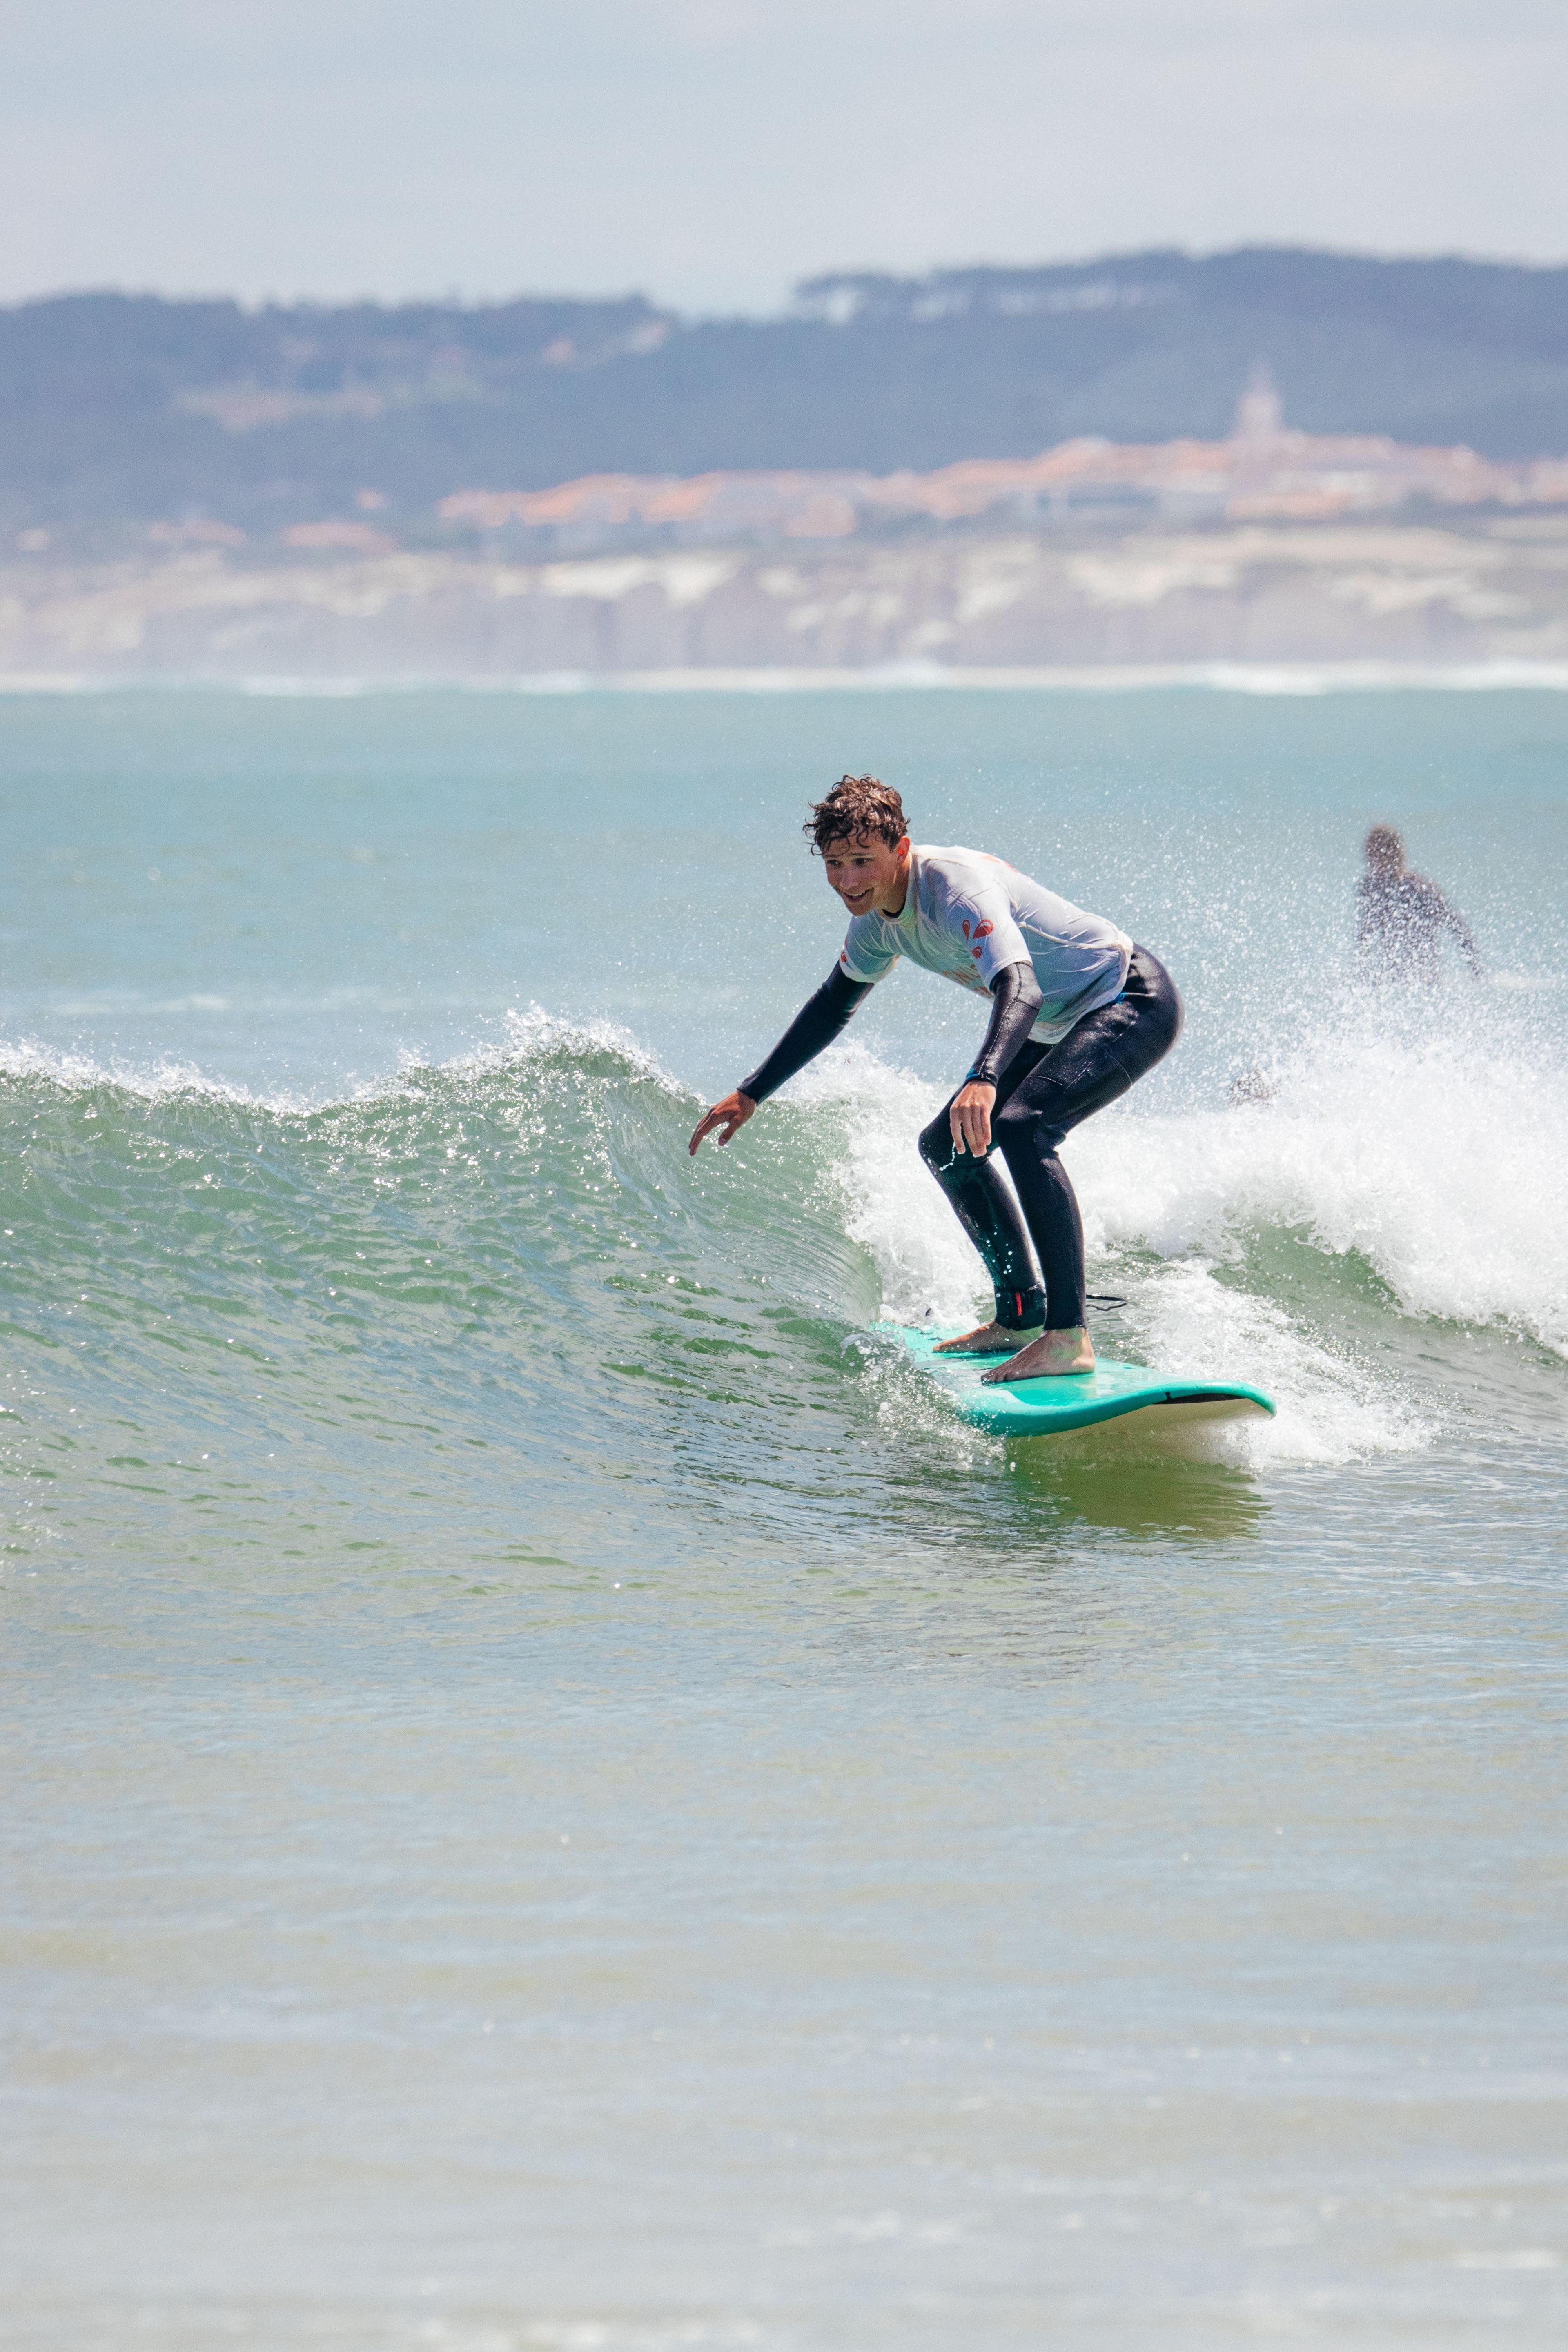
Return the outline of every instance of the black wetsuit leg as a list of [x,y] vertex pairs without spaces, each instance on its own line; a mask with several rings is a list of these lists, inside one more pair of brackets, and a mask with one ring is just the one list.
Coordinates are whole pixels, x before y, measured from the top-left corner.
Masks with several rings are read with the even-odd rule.
[[[947,1105],[920,1137],[921,1153],[985,1262],[996,1291],[996,1320],[1008,1329],[1080,1328],[1086,1316],[1082,1230],[1076,1197],[1057,1151],[1072,1127],[1117,1098],[1171,1049],[1183,1025],[1181,999],[1165,968],[1148,950],[1135,947],[1122,996],[1083,1019],[1057,1045],[1026,1042],[1003,1073],[993,1114],[993,1151],[979,1161],[953,1148]],[[1023,1219],[993,1162],[1000,1150],[1023,1210]]]

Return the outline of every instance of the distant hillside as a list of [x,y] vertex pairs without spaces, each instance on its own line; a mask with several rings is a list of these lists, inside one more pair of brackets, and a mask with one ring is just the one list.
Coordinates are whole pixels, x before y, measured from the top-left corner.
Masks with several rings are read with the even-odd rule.
[[1060,268],[949,270],[914,280],[850,273],[808,282],[790,315],[765,321],[682,321],[642,301],[521,300],[505,304],[266,308],[103,293],[63,296],[0,311],[0,530],[79,533],[204,515],[262,535],[291,523],[372,510],[402,538],[436,532],[435,502],[465,488],[534,489],[595,471],[690,475],[710,467],[933,468],[963,457],[1024,457],[1079,433],[1138,442],[1223,433],[1251,364],[1269,362],[1293,425],[1315,433],[1384,432],[1407,443],[1466,443],[1493,457],[1568,451],[1568,270],[1448,260],[1383,261],[1267,248],[1197,260],[1161,251]]

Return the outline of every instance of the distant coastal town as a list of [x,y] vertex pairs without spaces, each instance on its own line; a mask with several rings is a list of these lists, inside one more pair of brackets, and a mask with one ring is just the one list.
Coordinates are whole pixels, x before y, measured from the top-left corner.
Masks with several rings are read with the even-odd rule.
[[[597,474],[542,490],[465,489],[437,502],[442,520],[490,534],[512,529],[569,549],[660,537],[670,543],[713,544],[765,533],[797,540],[829,540],[885,531],[915,521],[947,524],[984,520],[1039,523],[1095,517],[1125,521],[1328,521],[1422,504],[1436,508],[1568,509],[1568,457],[1521,461],[1489,459],[1465,446],[1409,446],[1383,435],[1314,435],[1288,428],[1273,377],[1259,366],[1239,401],[1231,434],[1215,442],[1183,437],[1154,445],[1121,445],[1100,436],[1078,436],[1026,460],[967,459],[923,474],[904,470],[881,477],[848,471],[714,471],[689,478]],[[375,535],[352,521],[339,540],[293,533],[296,544],[368,544]]]

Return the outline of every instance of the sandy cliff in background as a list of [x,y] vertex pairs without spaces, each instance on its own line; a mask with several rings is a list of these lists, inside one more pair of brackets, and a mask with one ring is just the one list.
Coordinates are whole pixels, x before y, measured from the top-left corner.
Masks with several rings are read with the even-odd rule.
[[521,563],[453,553],[321,553],[270,562],[221,548],[174,551],[155,560],[68,570],[23,557],[0,572],[0,671],[15,678],[497,678],[546,675],[939,666],[977,670],[1220,662],[1568,663],[1568,516],[1494,517],[1466,530],[1382,523],[1262,524],[1104,535],[1077,544],[1016,530],[890,544],[846,543],[788,551],[710,548]]

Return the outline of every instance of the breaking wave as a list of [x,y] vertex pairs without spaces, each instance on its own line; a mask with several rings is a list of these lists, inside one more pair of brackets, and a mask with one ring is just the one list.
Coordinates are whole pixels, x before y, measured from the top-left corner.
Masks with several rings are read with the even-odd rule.
[[[103,1539],[277,1495],[350,1546],[402,1536],[437,1546],[456,1507],[489,1516],[496,1539],[570,1549],[584,1479],[624,1481],[649,1508],[773,1511],[784,1490],[829,1507],[859,1448],[928,1434],[934,1478],[1002,1449],[956,1426],[925,1384],[874,1336],[879,1321],[964,1318],[984,1296],[979,1267],[913,1149],[937,1091],[851,1045],[826,1057],[726,1151],[686,1156],[697,1101],[625,1032],[531,1015],[497,1045],[439,1067],[416,1064],[353,1098],[316,1103],[209,1086],[188,1068],[113,1072],[19,1045],[0,1055],[0,1222],[7,1295],[4,1461],[29,1540],[64,1528],[61,1498],[94,1487]],[[1067,1153],[1084,1203],[1095,1286],[1126,1298],[1096,1332],[1102,1352],[1260,1384],[1279,1399],[1279,1418],[1244,1437],[1252,1462],[1308,1465],[1422,1447],[1460,1409],[1466,1347],[1568,1351],[1568,1253],[1563,1200],[1568,1091],[1521,1044],[1470,1061],[1452,1040],[1397,1043],[1351,1026],[1264,1073],[1243,1101],[1172,1111],[1111,1110],[1072,1139]],[[383,1502],[373,1536],[353,1531],[367,1473]],[[526,1535],[512,1523],[521,1461],[530,1499]]]

